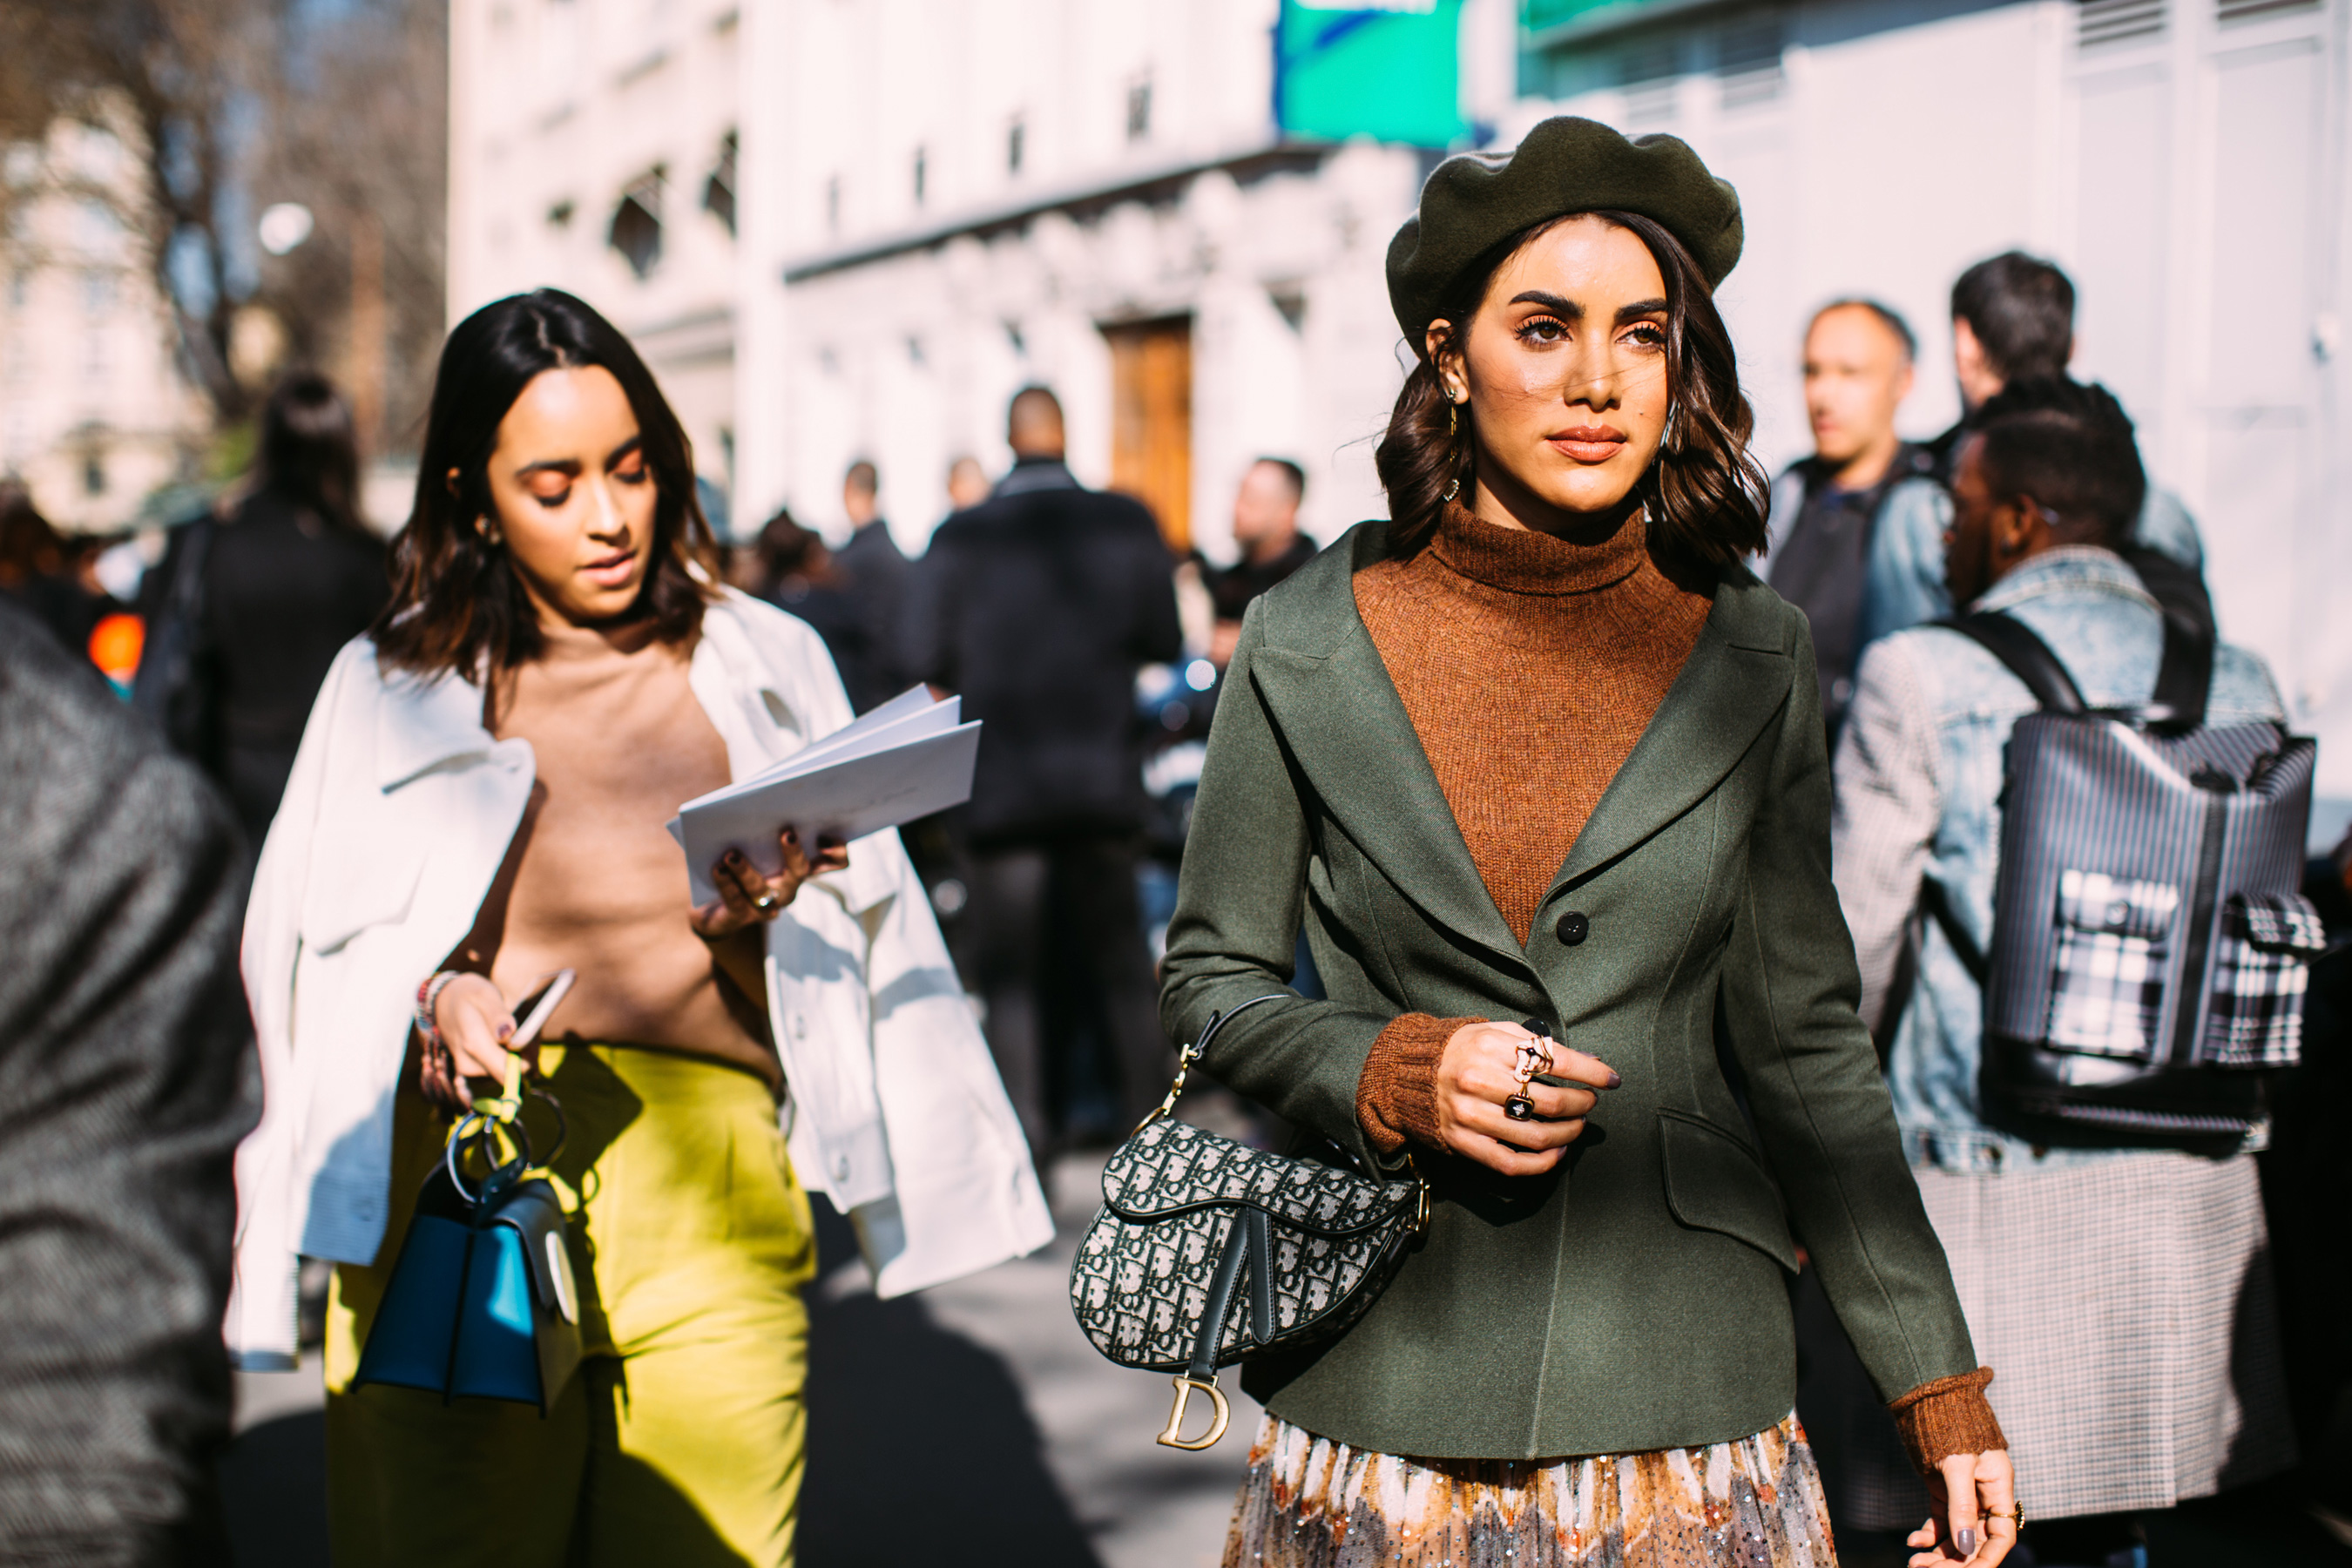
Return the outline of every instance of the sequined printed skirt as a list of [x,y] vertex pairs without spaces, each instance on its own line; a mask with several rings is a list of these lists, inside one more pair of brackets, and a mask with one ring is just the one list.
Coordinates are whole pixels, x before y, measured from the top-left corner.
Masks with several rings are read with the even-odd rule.
[[1357,1450],[1266,1415],[1253,1448],[1223,1561],[1228,1568],[1835,1568],[1834,1548],[1819,1470],[1794,1415],[1752,1436],[1698,1448],[1531,1461],[1414,1459]]

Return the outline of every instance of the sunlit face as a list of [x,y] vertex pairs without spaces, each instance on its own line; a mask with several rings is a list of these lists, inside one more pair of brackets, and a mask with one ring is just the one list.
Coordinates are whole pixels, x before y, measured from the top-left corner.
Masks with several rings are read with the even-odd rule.
[[1914,368],[1901,339],[1872,311],[1860,306],[1840,306],[1825,310],[1814,321],[1804,342],[1802,373],[1807,410],[1818,456],[1831,465],[1843,466],[1894,439],[1896,409],[1912,388]]
[[506,551],[545,624],[589,625],[611,621],[634,609],[650,565],[657,496],[635,412],[618,381],[602,366],[545,370],[530,382],[501,422],[487,475]]
[[1270,463],[1253,464],[1237,489],[1234,511],[1233,531],[1235,543],[1246,551],[1268,544],[1286,544],[1296,530],[1298,499],[1293,491],[1286,475]]
[[1954,508],[1952,521],[1945,535],[1947,584],[1955,605],[1965,607],[1983,594],[2000,574],[1996,557],[2000,507],[1981,470],[1981,438],[1970,437],[1961,444],[1955,465],[1951,488]]
[[1972,411],[2002,391],[2006,381],[1995,368],[1967,319],[1955,317],[1953,323],[1953,344],[1956,377],[1964,408]]
[[1463,341],[1455,342],[1450,321],[1433,322],[1427,342],[1445,393],[1457,401],[1465,395],[1477,446],[1478,483],[1510,518],[1532,528],[1607,512],[1622,507],[1659,451],[1670,405],[1665,357],[1669,308],[1659,265],[1635,233],[1583,215],[1557,225],[1530,241],[1497,269]]

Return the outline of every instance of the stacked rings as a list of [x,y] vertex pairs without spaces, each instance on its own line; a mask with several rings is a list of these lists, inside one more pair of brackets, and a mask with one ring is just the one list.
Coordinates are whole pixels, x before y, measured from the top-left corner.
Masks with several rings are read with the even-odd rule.
[[1529,1121],[1536,1119],[1534,1104],[1527,1090],[1535,1076],[1553,1071],[1552,1042],[1548,1036],[1538,1033],[1536,1037],[1517,1045],[1515,1070],[1520,1089],[1503,1102],[1507,1117],[1518,1121]]

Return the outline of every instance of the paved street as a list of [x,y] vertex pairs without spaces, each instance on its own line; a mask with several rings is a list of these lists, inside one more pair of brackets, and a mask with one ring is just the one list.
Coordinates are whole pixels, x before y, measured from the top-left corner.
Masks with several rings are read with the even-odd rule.
[[[1047,1251],[908,1300],[881,1302],[866,1292],[842,1221],[820,1224],[825,1273],[812,1289],[811,1454],[802,1533],[803,1568],[879,1568],[951,1561],[975,1568],[1213,1568],[1257,1411],[1235,1391],[1234,1432],[1206,1455],[1183,1454],[1154,1444],[1170,1400],[1168,1379],[1111,1367],[1081,1337],[1067,1309],[1065,1279],[1075,1244],[1098,1201],[1099,1156],[1061,1162],[1051,1185],[1060,1234]],[[239,1439],[226,1477],[240,1568],[311,1568],[324,1564],[320,1395],[314,1364],[297,1375],[240,1377]]]

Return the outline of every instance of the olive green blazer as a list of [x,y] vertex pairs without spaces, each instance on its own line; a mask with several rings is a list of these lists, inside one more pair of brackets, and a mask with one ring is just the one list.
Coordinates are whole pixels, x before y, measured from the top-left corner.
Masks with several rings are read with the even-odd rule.
[[1383,554],[1386,524],[1364,523],[1251,606],[1214,719],[1170,932],[1161,1013],[1174,1038],[1194,1040],[1213,1013],[1287,987],[1301,924],[1328,996],[1251,1008],[1215,1037],[1207,1073],[1371,1162],[1354,1109],[1360,1069],[1381,1028],[1403,1013],[1554,1020],[1556,1036],[1622,1074],[1551,1175],[1513,1180],[1453,1156],[1416,1152],[1437,1199],[1430,1234],[1367,1316],[1341,1339],[1303,1355],[1251,1363],[1244,1384],[1291,1423],[1366,1449],[1419,1457],[1516,1458],[1637,1451],[1737,1439],[1780,1421],[1794,1405],[1794,1343],[1786,1280],[1801,1244],[1885,1398],[1977,1364],[1947,1264],[1906,1163],[1869,1034],[1857,1017],[1857,966],[1829,874],[1831,786],[1810,637],[1803,616],[1744,570],[1721,584],[1693,654],[1553,880],[1523,947],[1491,901],[1354,600],[1351,575]]

